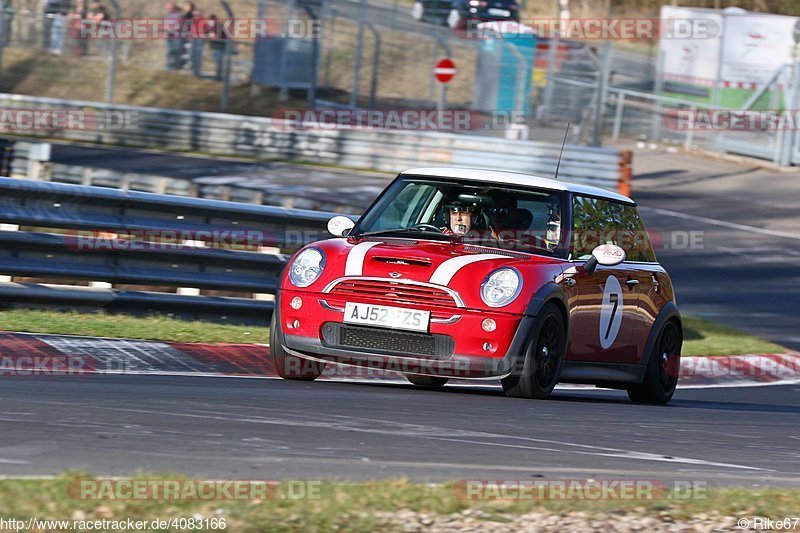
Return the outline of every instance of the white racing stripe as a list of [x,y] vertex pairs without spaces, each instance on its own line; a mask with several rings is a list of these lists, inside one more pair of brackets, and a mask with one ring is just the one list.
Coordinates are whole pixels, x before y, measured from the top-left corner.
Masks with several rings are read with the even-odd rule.
[[485,260],[501,258],[505,258],[506,256],[495,254],[476,254],[457,257],[444,261],[435,271],[432,275],[429,281],[430,283],[447,286],[458,271],[465,266],[473,263]]
[[383,243],[379,242],[363,242],[354,246],[350,251],[347,256],[345,268],[345,276],[362,276],[365,257],[368,251],[373,247]]

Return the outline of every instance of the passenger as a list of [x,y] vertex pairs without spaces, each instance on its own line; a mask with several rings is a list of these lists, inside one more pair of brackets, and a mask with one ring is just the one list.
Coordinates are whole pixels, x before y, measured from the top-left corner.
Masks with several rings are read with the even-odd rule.
[[181,12],[174,1],[170,1],[165,4],[166,15],[164,15],[164,20],[166,43],[167,48],[166,53],[166,68],[170,71],[179,70],[182,65],[182,41],[179,36],[183,19]]

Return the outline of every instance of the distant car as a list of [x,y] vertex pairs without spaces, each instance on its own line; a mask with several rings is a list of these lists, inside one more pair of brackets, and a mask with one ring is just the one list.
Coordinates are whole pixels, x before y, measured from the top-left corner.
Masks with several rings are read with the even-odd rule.
[[426,20],[448,25],[453,29],[465,27],[468,21],[519,21],[519,7],[516,0],[419,0],[414,3],[411,12],[413,18],[421,21]]
[[519,7],[516,0],[454,0],[452,7],[447,17],[447,23],[450,28],[457,29],[461,29],[465,28],[469,22],[512,21],[519,22]]
[[328,230],[338,237],[308,245],[294,255],[281,277],[271,327],[271,352],[277,372],[286,379],[317,379],[328,363],[394,370],[404,373],[411,383],[425,387],[441,387],[451,378],[500,378],[505,393],[511,397],[546,398],[558,382],[581,383],[626,390],[633,401],[664,404],[670,400],[677,384],[683,329],[669,276],[656,259],[635,203],[625,196],[597,188],[512,172],[450,168],[421,168],[400,173],[356,223],[344,216],[331,219]]
[[453,0],[418,0],[414,2],[411,11],[411,15],[415,20],[432,22],[443,25],[447,23],[448,16],[453,7]]

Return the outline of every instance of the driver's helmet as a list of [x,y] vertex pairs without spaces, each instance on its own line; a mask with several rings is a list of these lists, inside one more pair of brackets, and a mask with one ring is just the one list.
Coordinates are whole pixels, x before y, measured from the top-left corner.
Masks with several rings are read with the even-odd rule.
[[466,202],[457,197],[452,198],[444,200],[444,206],[447,211],[454,210],[462,210],[471,212],[474,214],[477,209],[477,204],[473,202]]
[[445,223],[448,229],[452,230],[455,228],[450,228],[450,213],[455,210],[465,212],[470,215],[471,225],[474,228],[480,226],[480,209],[477,203],[463,200],[456,194],[446,197],[443,203]]

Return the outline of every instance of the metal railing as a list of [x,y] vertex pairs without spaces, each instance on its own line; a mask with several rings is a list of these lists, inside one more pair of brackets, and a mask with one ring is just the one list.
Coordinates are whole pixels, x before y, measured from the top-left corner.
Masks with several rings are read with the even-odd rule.
[[[49,306],[80,307],[168,312],[190,317],[267,324],[273,305],[267,295],[273,294],[287,254],[307,243],[329,236],[323,228],[332,214],[239,203],[6,178],[0,178],[0,273],[5,281],[0,283],[0,306],[37,304]],[[69,282],[91,282],[89,286],[51,284]]]
[[[691,129],[677,129],[673,127],[675,114],[684,111],[693,114],[701,110],[714,111],[721,107],[692,100],[615,87],[607,87],[602,110],[602,130],[610,134],[610,140],[616,142],[623,136],[647,139],[660,142],[665,141],[682,144],[687,151],[700,146],[718,149],[716,136]],[[575,89],[585,95],[591,94],[596,88],[595,84],[586,81],[563,78],[556,78],[555,82],[559,87]]]
[[[51,143],[34,143],[0,138],[0,150],[4,143],[10,147],[5,175],[9,177],[81,185],[107,187],[124,190],[257,204],[328,212],[340,214],[357,214],[362,212],[390,179],[390,175],[370,186],[358,185],[355,191],[352,186],[338,189],[342,194],[332,194],[323,187],[299,187],[291,183],[264,185],[251,179],[252,174],[228,176],[183,177],[140,173],[88,166],[58,163],[49,160]],[[282,176],[280,169],[270,172],[270,179]]]
[[[554,173],[561,149],[560,144],[484,137],[447,132],[365,129],[340,127],[296,129],[283,120],[269,118],[115,105],[5,94],[0,94],[0,107],[38,109],[122,114],[133,113],[137,120],[136,126],[117,129],[70,129],[26,132],[41,137],[180,151],[190,151],[278,160],[315,163],[362,169],[370,169],[394,172],[418,166],[452,166],[501,169],[550,176]],[[560,178],[614,190],[630,164],[629,155],[620,150],[567,145],[560,165]]]

